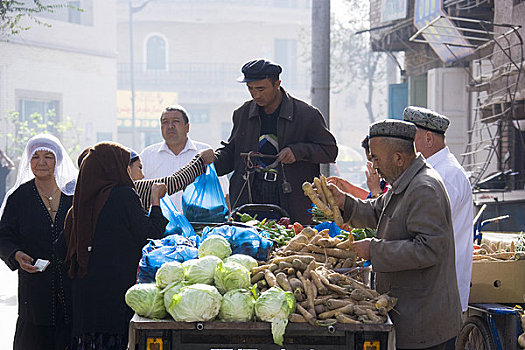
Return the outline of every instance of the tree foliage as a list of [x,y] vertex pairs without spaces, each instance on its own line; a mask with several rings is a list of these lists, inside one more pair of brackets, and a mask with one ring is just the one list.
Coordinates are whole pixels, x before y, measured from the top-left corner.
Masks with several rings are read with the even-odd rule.
[[80,150],[80,142],[83,130],[77,127],[70,117],[66,117],[64,121],[54,122],[55,118],[55,114],[54,110],[50,110],[43,116],[37,112],[30,115],[29,120],[21,120],[18,112],[11,112],[7,115],[1,118],[0,121],[7,121],[9,132],[6,133],[7,138],[7,142],[5,151],[8,156],[14,160],[19,158],[24,150],[28,140],[35,135],[45,133],[52,134],[58,137],[62,142],[67,151],[70,156],[77,155]]
[[0,36],[9,36],[16,35],[23,31],[30,29],[28,22],[23,19],[27,19],[31,22],[49,27],[51,26],[37,17],[36,16],[41,13],[52,12],[60,8],[71,7],[73,6],[67,4],[67,1],[56,1],[52,3],[47,3],[47,1],[35,0],[28,1],[20,0],[0,0]]
[[373,52],[370,45],[370,38],[368,32],[357,34],[360,31],[368,29],[370,25],[369,20],[369,2],[360,0],[344,0],[343,13],[339,13],[332,19],[331,40],[331,88],[335,93],[343,91],[347,89],[353,84],[361,84],[367,88],[367,99],[364,104],[368,112],[368,118],[371,123],[375,121],[375,114],[373,108],[373,104],[375,84],[381,81],[385,78],[384,62],[384,53]]

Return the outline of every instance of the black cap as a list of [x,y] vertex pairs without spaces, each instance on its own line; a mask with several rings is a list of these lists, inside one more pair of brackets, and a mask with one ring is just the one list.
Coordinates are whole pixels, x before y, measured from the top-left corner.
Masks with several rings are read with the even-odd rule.
[[256,81],[265,79],[271,76],[278,76],[282,71],[282,67],[270,61],[263,59],[259,59],[250,61],[243,65],[241,70],[244,75],[238,78],[238,82],[242,83]]

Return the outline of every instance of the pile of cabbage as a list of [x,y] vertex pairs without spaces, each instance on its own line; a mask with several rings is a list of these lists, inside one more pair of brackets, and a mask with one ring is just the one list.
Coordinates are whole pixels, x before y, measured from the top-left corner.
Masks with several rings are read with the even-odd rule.
[[232,251],[228,241],[220,235],[210,235],[199,245],[199,258],[181,263],[174,261],[166,263],[160,267],[155,276],[155,283],[147,283],[134,285],[126,292],[125,299],[128,306],[140,316],[161,320],[169,315],[177,322],[205,322],[217,319],[226,322],[248,322],[257,319],[272,323],[272,332],[275,343],[282,345],[284,332],[288,321],[288,316],[295,311],[295,299],[293,294],[274,287],[259,295],[257,288],[250,283],[250,270],[257,266],[257,261],[249,255],[237,254],[231,255]]
[[155,276],[156,283],[137,284],[129,289],[125,296],[126,303],[140,316],[155,319],[162,319],[169,315],[177,322],[204,322],[216,319],[227,322],[248,322],[257,319],[272,323],[272,332],[275,343],[282,345],[284,332],[288,321],[288,317],[295,309],[295,299],[293,294],[274,287],[259,295],[257,288],[250,283],[250,270],[258,265],[256,260],[250,256],[239,254],[231,255],[232,251],[228,241],[220,235],[210,235],[201,244],[198,251],[199,258],[181,263],[175,261],[165,263],[160,267]]

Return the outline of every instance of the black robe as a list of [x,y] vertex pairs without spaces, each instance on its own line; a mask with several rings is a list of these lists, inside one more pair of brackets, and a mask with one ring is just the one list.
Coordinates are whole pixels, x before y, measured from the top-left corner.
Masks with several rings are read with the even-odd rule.
[[161,238],[168,222],[163,216],[159,206],[152,207],[149,218],[141,205],[138,195],[131,187],[119,186],[112,190],[98,218],[86,277],[73,279],[73,336],[79,336],[89,333],[119,334],[126,335],[133,312],[125,303],[124,297],[127,290],[136,283],[137,270],[142,248],[147,242],[147,238]]
[[[8,199],[0,223],[0,257],[12,271],[18,269],[18,313],[20,319],[36,326],[55,326],[59,323],[70,323],[71,315],[71,282],[63,265],[63,261],[56,253],[53,245],[63,230],[65,216],[72,204],[72,196],[61,195],[60,204],[54,222],[48,212],[37,190],[34,179],[21,185]],[[20,250],[24,252],[33,258],[49,260],[50,264],[45,271],[31,274],[19,269],[19,264],[14,258],[15,253]],[[57,320],[58,315],[62,316],[61,320]]]

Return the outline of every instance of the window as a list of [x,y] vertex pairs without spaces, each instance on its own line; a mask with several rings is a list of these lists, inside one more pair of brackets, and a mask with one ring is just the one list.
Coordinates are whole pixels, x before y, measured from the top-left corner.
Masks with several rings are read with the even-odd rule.
[[190,120],[190,124],[201,124],[208,123],[209,121],[209,115],[207,110],[190,110],[188,111]]
[[[36,124],[53,123],[53,124],[59,121],[59,101],[55,100],[50,100],[28,99],[22,98],[18,100],[19,121],[27,121],[30,127],[34,127]],[[37,120],[37,116],[39,116]]]
[[76,9],[82,8],[81,5],[81,1],[69,1],[68,3],[71,7],[68,8],[68,22],[71,23],[81,24],[81,16],[82,12]]
[[147,39],[146,48],[146,69],[151,70],[166,70],[166,40],[159,35],[153,35]]
[[[38,16],[59,21],[82,25],[91,26],[93,25],[93,0],[75,0],[73,1],[68,1],[64,4],[65,6],[54,9],[53,12],[48,11],[44,11],[38,14]],[[44,5],[49,5],[53,3],[49,1],[43,1]]]

